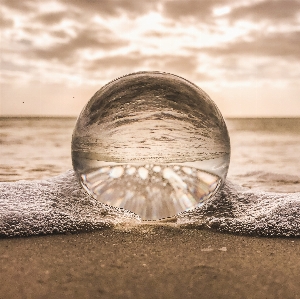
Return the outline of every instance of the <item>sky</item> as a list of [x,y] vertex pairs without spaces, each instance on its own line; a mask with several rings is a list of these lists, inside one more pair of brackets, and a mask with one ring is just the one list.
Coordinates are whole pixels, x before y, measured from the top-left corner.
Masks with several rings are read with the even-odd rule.
[[149,1],[127,0],[0,0],[1,64],[0,77],[0,115],[5,116],[29,115],[34,116],[78,116],[83,107],[95,92],[108,82],[120,76],[137,71],[161,71],[175,74],[190,80],[204,90],[218,106],[224,117],[291,117],[300,116],[300,0],[183,0]]

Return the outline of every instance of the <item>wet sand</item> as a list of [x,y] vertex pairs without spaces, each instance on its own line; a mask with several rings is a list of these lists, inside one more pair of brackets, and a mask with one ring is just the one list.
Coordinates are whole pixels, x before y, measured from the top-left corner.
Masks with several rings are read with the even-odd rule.
[[204,230],[175,228],[172,224],[158,225],[147,224],[133,227],[122,227],[87,233],[19,238],[0,238],[0,299],[19,298],[187,298],[294,298],[300,298],[300,286],[299,282],[300,272],[300,238],[261,238],[223,234]]

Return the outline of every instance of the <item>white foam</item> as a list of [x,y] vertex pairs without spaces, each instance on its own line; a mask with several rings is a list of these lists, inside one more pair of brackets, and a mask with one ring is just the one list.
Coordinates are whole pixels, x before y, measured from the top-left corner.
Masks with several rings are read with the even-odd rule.
[[111,227],[117,224],[126,222],[139,223],[140,221],[139,217],[133,213],[125,210],[107,206],[92,198],[80,185],[74,172],[71,170],[65,173],[47,180],[37,181],[22,181],[11,183],[0,183],[0,236],[24,236],[44,234],[89,231],[104,228]]
[[[65,173],[47,180],[39,181],[22,181],[11,183],[0,183],[0,236],[10,237],[15,236],[24,236],[44,234],[89,231],[113,226],[120,223],[140,224],[140,218],[134,214],[128,211],[104,205],[87,194],[78,182],[75,174],[71,170]],[[244,189],[227,181],[221,190],[207,203],[196,209],[176,215],[178,227],[189,227],[218,230],[217,231],[239,234],[267,236],[300,236],[300,193],[274,193],[253,191]]]

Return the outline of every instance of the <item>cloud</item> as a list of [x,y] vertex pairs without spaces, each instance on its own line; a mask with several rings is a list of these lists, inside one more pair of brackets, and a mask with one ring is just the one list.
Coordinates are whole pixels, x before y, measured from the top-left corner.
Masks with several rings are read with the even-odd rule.
[[292,31],[294,32],[261,34],[256,33],[251,36],[251,41],[249,41],[242,39],[237,40],[220,47],[208,47],[200,49],[195,49],[195,51],[199,51],[204,52],[209,55],[214,57],[227,56],[237,56],[242,57],[246,56],[259,57],[263,56],[268,57],[276,57],[279,59],[300,59],[300,53],[299,49],[300,39],[300,31]]
[[148,71],[154,70],[174,73],[202,86],[219,89],[221,95],[222,88],[228,86],[243,90],[241,86],[256,84],[261,86],[266,83],[271,85],[280,82],[288,84],[298,81],[300,74],[295,66],[300,57],[299,45],[300,41],[299,21],[300,1],[292,0],[173,0],[138,1],[134,0],[46,0],[42,1],[28,0],[2,0],[0,5],[1,19],[1,36],[2,80],[5,84],[7,100],[14,97],[12,90],[17,90],[20,85],[33,86],[47,86],[55,83],[64,88],[91,88],[125,74],[143,70]]
[[160,71],[172,73],[188,78],[191,80],[199,80],[204,81],[213,79],[208,74],[202,73],[197,70],[198,64],[196,56],[172,55],[147,55],[139,53],[131,53],[127,55],[117,55],[106,57],[89,62],[87,66],[87,71],[90,73],[97,73],[102,74],[106,71],[113,72],[118,76],[138,71]]
[[165,16],[174,20],[178,20],[188,18],[196,18],[197,21],[204,22],[211,21],[212,18],[213,8],[219,5],[224,5],[230,1],[223,0],[204,0],[200,1],[196,0],[188,0],[184,1],[178,0],[174,0],[172,1],[165,1],[163,4],[163,9],[162,11]]
[[31,10],[32,10],[37,7],[36,2],[37,1],[31,0],[25,0],[21,1],[17,0],[2,0],[2,6],[3,6],[16,11],[25,12]]
[[56,39],[56,38],[59,39],[67,40],[70,36],[64,29],[57,29],[59,30],[55,30],[51,31],[51,36]]
[[[124,46],[129,43],[125,41],[113,36],[109,29],[101,28],[101,30],[94,31],[94,30],[85,29],[79,32],[78,32],[76,36],[66,41],[54,44],[53,46],[45,48],[37,48],[32,50],[32,55],[39,59],[45,59],[49,60],[54,59],[58,60],[62,62],[68,62],[73,61],[80,58],[76,56],[80,50],[87,49],[97,51],[107,51]],[[64,36],[64,32],[62,31],[54,32],[54,36]]]
[[266,1],[262,1],[245,5],[233,9],[229,15],[231,21],[241,20],[245,20],[245,19],[257,22],[264,20],[277,21],[283,21],[290,22],[296,18],[297,14],[299,14],[300,4],[300,0],[268,0]]
[[154,9],[160,1],[152,1],[154,0],[147,1],[125,0],[113,0],[115,1],[107,0],[90,0],[84,1],[76,0],[72,1],[66,0],[61,0],[61,3],[65,4],[65,5],[83,13],[87,12],[94,15],[94,14],[109,17],[113,16],[115,17],[124,14],[128,15],[132,17],[138,16],[146,13]]
[[37,15],[35,19],[31,20],[34,21],[32,22],[37,21],[43,24],[43,25],[52,26],[56,24],[58,24],[66,18],[71,18],[75,17],[75,14],[71,12],[68,13],[68,14],[64,11],[61,11],[57,12],[52,12],[40,14]]
[[13,26],[14,25],[14,21],[13,20],[6,17],[1,17],[0,20],[0,28],[9,28]]

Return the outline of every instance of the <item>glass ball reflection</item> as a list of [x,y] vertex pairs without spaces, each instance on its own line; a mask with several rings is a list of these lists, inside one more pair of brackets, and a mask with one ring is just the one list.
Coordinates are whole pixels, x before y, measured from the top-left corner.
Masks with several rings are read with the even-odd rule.
[[81,112],[74,130],[72,140],[72,158],[73,166],[84,188],[96,199],[106,204],[132,211],[145,220],[155,220],[170,217],[187,210],[192,209],[203,203],[219,189],[227,174],[230,158],[230,144],[228,132],[223,117],[214,103],[205,92],[192,83],[175,75],[159,72],[140,72],[124,76],[109,83],[96,92]]

